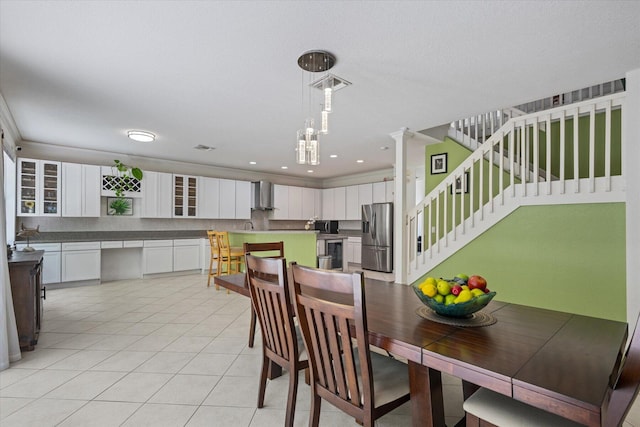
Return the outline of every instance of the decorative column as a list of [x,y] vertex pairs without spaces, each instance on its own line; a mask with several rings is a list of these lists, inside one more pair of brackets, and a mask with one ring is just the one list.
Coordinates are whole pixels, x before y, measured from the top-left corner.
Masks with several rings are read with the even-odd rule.
[[407,193],[405,181],[405,172],[407,160],[407,142],[411,135],[406,128],[401,128],[399,131],[389,134],[395,141],[394,193],[394,217],[393,260],[395,279],[395,283],[406,284],[407,280],[406,264],[407,260],[407,228],[406,219]]

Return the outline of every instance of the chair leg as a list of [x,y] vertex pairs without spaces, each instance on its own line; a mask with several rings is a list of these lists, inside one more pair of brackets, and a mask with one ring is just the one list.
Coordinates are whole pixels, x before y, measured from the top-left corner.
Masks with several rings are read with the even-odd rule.
[[264,399],[266,387],[267,377],[269,366],[271,362],[267,356],[263,355],[263,360],[261,372],[260,377],[259,391],[257,405],[258,408],[262,408],[264,405]]
[[253,349],[255,339],[256,323],[256,313],[252,306],[251,311],[250,328],[249,335],[249,339],[248,346]]
[[[213,258],[211,256],[210,261],[210,262],[208,274],[208,278],[207,287],[210,287],[211,278],[213,274],[212,273]],[[220,288],[218,287],[220,286],[216,285],[216,289]]]
[[285,427],[293,427],[294,417],[296,402],[297,389],[298,385],[298,370],[295,366],[291,366],[289,374],[289,387],[287,404],[285,422]]
[[310,415],[309,426],[312,427],[318,427],[319,423],[320,410],[321,404],[321,398],[317,394],[315,389],[315,385],[312,385],[312,398],[310,411]]
[[310,372],[310,368],[306,368],[305,371],[305,382],[307,385],[311,385],[311,379]]

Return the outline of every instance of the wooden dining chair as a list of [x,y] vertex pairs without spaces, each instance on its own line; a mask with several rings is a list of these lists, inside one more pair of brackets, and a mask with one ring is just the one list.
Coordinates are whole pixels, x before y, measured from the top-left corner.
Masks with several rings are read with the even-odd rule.
[[359,273],[343,273],[300,266],[291,262],[291,285],[295,298],[295,307],[310,362],[312,395],[310,426],[317,426],[319,421],[321,399],[325,399],[351,416],[364,426],[373,426],[375,420],[410,400],[408,366],[392,358],[370,351],[369,345],[363,274]]
[[[263,253],[268,252],[266,256],[280,258],[284,258],[284,244],[282,240],[278,242],[248,243],[247,241],[243,245],[243,251],[245,255],[250,254]],[[248,346],[251,348],[254,346],[256,322],[256,315],[255,310],[251,309],[250,329]]]
[[[530,426],[581,426],[560,416],[542,410],[481,387],[462,404],[466,415],[466,426],[482,427],[523,425]],[[640,390],[640,330],[638,326],[640,315],[625,354],[620,354],[622,368],[617,372],[612,373],[612,385],[611,392],[608,402],[602,410],[603,418],[601,422],[601,427],[618,427],[623,425],[624,421]]]
[[232,247],[230,246],[228,232],[224,231],[216,233],[219,257],[219,263],[220,267],[217,275],[239,273],[241,265],[244,264],[244,253],[242,248]]
[[[217,276],[220,270],[220,259],[217,241],[217,232],[213,230],[208,230],[207,234],[209,241],[211,252],[210,258],[208,278],[207,287],[210,287],[211,279],[212,277]],[[217,266],[214,272],[213,267],[214,259]],[[215,284],[216,290],[219,290],[219,286]]]
[[289,427],[293,426],[298,382],[298,371],[302,369],[308,369],[309,364],[306,352],[296,330],[293,319],[293,308],[291,302],[287,280],[286,262],[285,258],[269,258],[246,255],[247,274],[252,302],[262,329],[263,356],[257,405],[261,409],[264,405],[264,399],[270,362],[276,363],[289,372],[289,386],[285,422],[285,426]]

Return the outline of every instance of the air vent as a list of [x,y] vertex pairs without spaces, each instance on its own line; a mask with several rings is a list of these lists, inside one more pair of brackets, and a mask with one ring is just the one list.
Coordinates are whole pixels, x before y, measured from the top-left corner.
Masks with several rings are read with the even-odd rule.
[[318,80],[311,83],[310,86],[321,90],[325,87],[332,87],[334,91],[338,90],[351,85],[351,83],[338,76],[328,73]]
[[211,151],[215,149],[215,147],[206,146],[206,145],[199,144],[196,146],[192,148],[203,151]]

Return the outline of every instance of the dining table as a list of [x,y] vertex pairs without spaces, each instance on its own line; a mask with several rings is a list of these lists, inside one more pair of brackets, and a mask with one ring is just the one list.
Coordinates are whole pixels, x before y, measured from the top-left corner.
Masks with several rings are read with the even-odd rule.
[[[365,278],[365,301],[370,344],[407,360],[411,399],[412,425],[417,426],[445,426],[444,406],[442,388],[442,372],[462,379],[464,398],[481,386],[587,426],[601,426],[610,394],[620,367],[628,335],[628,323],[492,300],[481,312],[487,321],[477,324],[465,323],[465,319],[440,318],[436,315],[425,316],[425,307],[410,286]],[[214,277],[216,284],[246,296],[249,292],[245,273]]]

